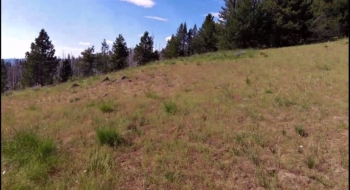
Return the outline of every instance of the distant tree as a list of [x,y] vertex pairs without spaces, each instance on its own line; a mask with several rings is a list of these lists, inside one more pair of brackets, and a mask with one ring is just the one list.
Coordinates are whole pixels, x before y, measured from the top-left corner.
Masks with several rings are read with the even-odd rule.
[[113,44],[111,59],[111,70],[114,71],[115,71],[126,68],[128,65],[128,61],[129,51],[127,47],[127,45],[124,38],[120,33]]
[[154,52],[153,51],[153,37],[149,36],[149,33],[146,31],[142,37],[141,36],[140,42],[135,48],[134,60],[136,61],[138,65],[144,65],[152,61],[153,61],[157,60]]
[[68,81],[69,78],[72,77],[73,73],[72,68],[70,62],[70,60],[69,59],[65,59],[62,64],[62,66],[60,72],[60,80],[61,82],[65,82]]
[[190,30],[188,36],[189,34],[188,40],[189,38],[189,55],[193,55],[193,54],[201,52],[200,51],[200,40],[198,34],[198,30],[196,24],[195,24],[193,28]]
[[179,27],[175,36],[177,38],[178,42],[178,55],[182,57],[185,56],[186,56],[188,44],[187,41],[188,43],[187,36],[188,38],[187,32],[187,28],[186,23],[181,23]]
[[155,60],[159,60],[160,58],[160,52],[157,50],[156,49],[153,53],[153,57],[152,58],[155,62]]
[[54,76],[56,73],[59,60],[54,56],[55,52],[54,46],[51,41],[46,31],[42,29],[39,34],[38,38],[36,38],[34,43],[31,44],[31,51],[26,53],[25,57],[26,61],[24,65],[23,78],[23,84],[26,86],[30,86],[35,84],[46,85],[53,83]]
[[4,59],[1,59],[1,93],[5,92],[7,83],[7,72]]
[[106,41],[105,38],[101,44],[101,53],[97,54],[96,58],[97,66],[96,66],[99,71],[103,73],[107,73],[109,70],[109,46]]
[[213,16],[210,14],[208,14],[205,19],[198,33],[198,37],[197,41],[199,44],[202,48],[198,48],[199,52],[199,53],[203,53],[208,52],[217,51],[217,40],[215,24],[214,20],[214,16]]
[[96,67],[96,57],[94,53],[94,46],[88,48],[82,52],[81,53],[82,57],[80,61],[79,66],[80,71],[83,76],[92,76]]
[[180,42],[178,38],[173,35],[172,35],[169,41],[168,41],[166,46],[164,50],[164,58],[166,59],[177,58],[179,56],[180,48]]

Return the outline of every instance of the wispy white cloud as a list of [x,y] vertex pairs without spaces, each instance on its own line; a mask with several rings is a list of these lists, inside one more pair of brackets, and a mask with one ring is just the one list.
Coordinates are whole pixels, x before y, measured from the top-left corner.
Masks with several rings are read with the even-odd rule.
[[153,16],[145,16],[145,18],[147,18],[161,21],[167,21],[169,20],[164,18]]
[[145,8],[149,8],[153,7],[156,3],[152,0],[119,0],[122,1],[134,4],[138,6],[144,7]]
[[169,36],[165,38],[165,39],[167,43],[170,39],[171,41],[171,36]]
[[90,43],[88,42],[79,42],[80,45],[90,45]]
[[141,37],[145,34],[139,34],[138,37]]
[[106,43],[109,44],[113,44],[113,42],[109,40],[106,40]]

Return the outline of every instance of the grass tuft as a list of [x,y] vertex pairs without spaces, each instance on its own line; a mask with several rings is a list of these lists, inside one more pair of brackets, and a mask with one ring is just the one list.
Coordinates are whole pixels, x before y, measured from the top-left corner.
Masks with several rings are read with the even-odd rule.
[[309,169],[313,169],[314,168],[316,164],[316,160],[314,156],[310,155],[307,156],[305,161]]
[[111,102],[103,102],[99,107],[102,112],[105,113],[110,113],[114,111],[113,107],[113,103]]
[[177,109],[177,104],[172,101],[167,101],[163,103],[166,113],[170,114],[174,114],[176,113],[178,108]]
[[296,125],[295,129],[297,134],[299,134],[300,136],[304,136],[303,135],[305,132],[304,127],[301,125]]
[[104,128],[104,127],[102,128],[98,128],[96,131],[96,135],[97,139],[101,145],[107,144],[108,145],[112,147],[118,146],[124,143],[124,139],[116,130],[112,129]]

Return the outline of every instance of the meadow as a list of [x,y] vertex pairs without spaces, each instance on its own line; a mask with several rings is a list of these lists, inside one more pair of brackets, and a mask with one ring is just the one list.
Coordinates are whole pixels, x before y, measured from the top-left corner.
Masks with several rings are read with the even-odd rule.
[[[349,117],[349,47],[347,38],[331,42],[291,47],[257,50],[223,51],[158,62],[105,75],[72,81],[58,85],[6,93],[1,96],[1,189],[8,189],[148,189],[326,189],[349,189],[349,143],[348,139]],[[72,88],[73,83],[80,85]],[[101,81],[108,76],[108,81]]]

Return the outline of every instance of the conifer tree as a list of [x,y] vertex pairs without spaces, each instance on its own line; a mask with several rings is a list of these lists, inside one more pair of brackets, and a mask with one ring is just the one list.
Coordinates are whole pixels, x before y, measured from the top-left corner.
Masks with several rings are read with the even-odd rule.
[[73,73],[72,68],[70,62],[70,60],[69,59],[65,59],[62,64],[62,66],[60,72],[60,78],[61,82],[65,82],[68,81],[69,78],[72,77]]
[[198,34],[198,38],[199,38],[197,43],[199,43],[198,46],[203,48],[198,49],[200,53],[210,52],[215,51],[217,51],[217,40],[215,24],[214,20],[214,16],[213,16],[210,14],[208,14],[205,19],[200,29]]
[[59,60],[54,56],[55,52],[54,46],[51,41],[46,31],[42,29],[39,34],[38,38],[36,38],[34,43],[31,44],[31,51],[26,53],[25,57],[26,61],[24,65],[23,82],[25,86],[31,86],[35,84],[46,85],[53,83],[54,76],[56,73]]
[[103,73],[107,73],[109,70],[109,54],[108,56],[109,50],[109,46],[106,41],[105,38],[101,44],[101,51],[96,58],[97,65],[97,69]]
[[173,34],[168,42],[164,50],[164,58],[169,59],[173,58],[177,58],[179,55],[180,47],[180,43],[178,39],[179,38],[176,38]]
[[96,56],[94,53],[94,46],[88,48],[82,52],[81,53],[82,57],[80,61],[79,67],[80,71],[81,72],[83,76],[92,76],[94,72],[94,69],[96,69]]
[[135,48],[134,60],[136,61],[138,65],[144,65],[152,61],[155,61],[157,57],[153,51],[153,37],[149,36],[149,33],[146,31],[142,37],[141,36],[140,42]]
[[113,44],[111,60],[111,70],[114,71],[115,71],[126,68],[128,65],[128,60],[129,52],[124,38],[120,33]]

